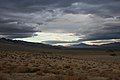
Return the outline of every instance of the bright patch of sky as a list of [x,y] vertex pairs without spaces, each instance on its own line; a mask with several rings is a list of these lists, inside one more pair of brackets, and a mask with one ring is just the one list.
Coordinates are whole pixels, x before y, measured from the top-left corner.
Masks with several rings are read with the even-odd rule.
[[[41,43],[42,42],[42,43],[45,43],[45,41],[61,41],[62,42],[62,41],[68,42],[68,43],[61,43],[59,44],[58,42],[57,44],[53,44],[53,45],[57,45],[58,44],[58,45],[63,45],[64,47],[66,45],[72,44],[72,42],[77,41],[80,39],[79,36],[75,36],[74,33],[45,33],[45,32],[37,32],[35,33],[36,35],[31,37],[27,37],[27,38],[16,38],[14,40],[22,40],[22,41],[28,41],[28,42],[36,42],[36,43]],[[70,42],[70,43],[69,43]]]
[[116,42],[120,42],[120,39],[109,39],[105,40],[96,40],[86,41],[82,42],[89,45],[99,45],[108,44]]

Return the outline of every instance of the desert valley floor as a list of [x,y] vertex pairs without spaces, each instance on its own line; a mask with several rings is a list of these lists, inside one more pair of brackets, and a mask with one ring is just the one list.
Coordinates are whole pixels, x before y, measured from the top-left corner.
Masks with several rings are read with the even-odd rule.
[[0,49],[0,80],[120,80],[120,51],[108,51],[90,50],[62,50],[58,49],[40,48],[29,48],[21,45],[3,44],[1,42]]
[[1,51],[0,54],[0,80],[120,80],[120,56],[112,56],[108,54],[104,55],[103,54],[101,55],[92,54],[92,53],[88,55],[87,52],[85,55],[83,54],[61,54],[48,53],[44,52],[42,53],[38,53],[19,51],[9,52],[11,51]]

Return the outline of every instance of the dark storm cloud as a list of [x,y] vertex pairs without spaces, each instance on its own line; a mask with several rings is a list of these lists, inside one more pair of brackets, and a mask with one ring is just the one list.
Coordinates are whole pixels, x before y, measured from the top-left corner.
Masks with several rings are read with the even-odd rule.
[[[103,9],[105,7],[109,9],[110,7],[110,9],[114,8],[115,9],[119,9],[119,5],[120,1],[118,0],[91,0],[93,1],[89,0],[11,0],[13,1],[7,0],[0,0],[0,7],[3,9],[15,11],[21,12],[22,11],[27,12],[31,12],[35,11],[42,10],[46,9],[50,7],[54,8],[59,7],[65,7],[63,8],[70,7],[71,5],[71,4],[76,2],[81,3],[82,3],[89,5],[85,7],[88,8],[90,4],[91,5],[99,5],[97,6],[101,5],[103,6]],[[88,10],[90,13],[90,11],[93,12],[98,10],[93,8],[93,11],[92,9]],[[95,6],[97,7],[94,8],[101,8],[99,7]],[[81,7],[83,6],[79,6],[77,7]],[[76,12],[75,10],[73,13]],[[111,4],[113,5],[108,5]],[[87,10],[85,11],[87,12]]]
[[89,34],[86,34],[86,39],[84,37],[84,40],[98,40],[109,39],[120,39],[120,26],[112,26],[110,27],[106,27],[93,31],[87,33]]
[[[16,38],[25,38],[33,36],[37,36],[32,33],[5,33],[3,34],[5,38],[13,39]],[[2,35],[1,33],[0,37]]]
[[72,4],[70,8],[69,6],[66,10],[65,8],[65,12],[72,13],[76,13],[76,14],[80,13],[89,14],[93,14],[98,15],[104,17],[111,17],[115,15],[119,15],[120,13],[120,9],[119,11],[120,7],[119,4],[120,6],[120,1],[118,0],[98,0],[100,1],[96,0],[91,0],[93,1],[89,0],[82,0],[84,1],[77,2]]
[[[10,0],[0,0],[0,7],[1,7],[1,9],[12,10],[12,11],[18,11],[18,12],[24,11],[24,12],[33,12],[33,11],[44,10],[44,9],[48,9],[49,7],[56,8],[56,7],[60,7],[61,8],[61,7],[64,7],[65,10],[65,12],[70,12],[70,13],[72,12],[75,13],[75,12],[79,12],[79,9],[78,9],[78,11],[74,11],[75,9],[74,8],[75,8],[75,5],[74,8],[73,8],[73,6],[70,5],[74,3],[83,3],[80,5],[80,4],[77,4],[76,7],[78,6],[78,8],[80,8],[80,10],[83,10],[83,12],[90,12],[90,13],[96,13],[97,14],[101,9],[103,12],[105,10],[117,11],[117,12],[120,12],[119,9],[120,7],[119,5],[120,4],[120,1],[119,0],[92,0],[92,1],[91,0],[12,0],[11,2]],[[72,7],[74,10],[72,10]],[[85,6],[84,4],[86,4]],[[67,10],[66,8],[68,8]],[[93,5],[91,6],[91,5]],[[82,5],[83,4],[83,5]],[[71,7],[70,7],[71,6]]]
[[[40,31],[41,27],[39,26],[44,25],[45,25],[50,22],[59,17],[60,17],[65,14],[75,14],[73,15],[80,14],[90,14],[99,16],[104,22],[104,19],[109,18],[117,18],[110,21],[108,21],[108,23],[102,24],[102,20],[100,24],[96,22],[97,25],[93,25],[93,27],[91,27],[93,23],[91,23],[87,24],[87,27],[83,25],[82,26],[81,31],[77,30],[79,31],[73,32],[75,33],[82,34],[86,36],[86,39],[103,39],[116,38],[120,38],[119,33],[120,35],[120,30],[119,26],[120,20],[119,15],[120,17],[120,0],[0,0],[0,34],[2,35],[9,34],[8,38],[9,37],[26,37],[31,36],[36,32]],[[67,29],[62,27],[60,28],[53,26],[54,28],[53,30],[60,29]],[[73,28],[67,30],[69,33],[69,30],[75,31],[74,28],[79,28],[73,26]],[[16,33],[29,33],[25,35],[27,36],[23,36],[23,34],[19,35]],[[18,35],[9,35],[12,34],[15,33]],[[44,30],[47,29],[43,27]],[[90,18],[93,19],[94,21],[94,18]],[[97,19],[99,19],[98,17]],[[105,21],[107,22],[107,20]],[[85,31],[84,29],[85,27]],[[51,28],[50,30],[52,30]]]
[[22,23],[21,23],[16,20],[7,19],[5,20],[1,18],[0,21],[0,26],[1,30],[0,28],[0,33],[18,33],[31,32],[35,32],[37,31],[33,29],[35,28],[31,26],[32,27],[28,26],[23,26]]
[[5,20],[1,18],[0,19],[0,35],[4,35],[4,37],[9,38],[19,38],[30,37],[34,35],[32,34],[38,30],[35,30],[35,28],[31,26],[32,27],[28,26],[25,26],[21,25],[21,23],[16,20],[7,19]]

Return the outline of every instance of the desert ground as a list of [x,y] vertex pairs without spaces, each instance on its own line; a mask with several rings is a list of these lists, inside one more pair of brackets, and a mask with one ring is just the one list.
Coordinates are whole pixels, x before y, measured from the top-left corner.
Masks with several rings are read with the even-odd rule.
[[114,50],[115,51],[107,50],[96,50],[88,49],[90,50],[84,49],[79,49],[75,50],[69,49],[57,49],[54,47],[48,46],[40,44],[36,44],[23,42],[16,42],[3,40],[3,41],[0,42],[0,80],[120,80],[120,51]]
[[118,51],[114,52],[98,51],[88,51],[82,50],[84,51],[78,50],[73,51],[65,50],[49,50],[45,49],[47,50],[33,51],[24,51],[26,50],[20,51],[14,51],[4,50],[0,51],[0,80],[120,80],[120,52]]

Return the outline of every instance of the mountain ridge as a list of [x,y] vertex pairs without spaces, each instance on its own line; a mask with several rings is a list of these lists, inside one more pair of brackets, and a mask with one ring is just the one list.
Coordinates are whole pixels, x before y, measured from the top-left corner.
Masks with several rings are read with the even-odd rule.
[[23,48],[30,49],[28,48],[33,49],[37,49],[35,48],[39,49],[41,48],[45,49],[43,48],[50,49],[58,49],[73,50],[84,50],[88,49],[88,50],[92,49],[93,50],[97,49],[97,50],[101,49],[104,50],[108,49],[115,50],[120,50],[120,42],[116,42],[108,44],[98,45],[100,46],[96,45],[89,45],[82,43],[74,45],[68,47],[60,46],[53,46],[48,44],[38,43],[29,42],[17,40],[13,40],[4,38],[0,38],[0,46],[1,44],[0,49],[2,49],[2,46],[5,46],[5,48],[9,48],[12,49],[11,45],[12,46],[15,47],[16,50],[16,47],[20,48],[18,47],[25,49]]
[[82,43],[70,46],[73,48],[94,48],[107,49],[105,48],[110,49],[116,49],[120,50],[120,42],[116,42],[107,44],[99,45],[88,45],[84,43]]

